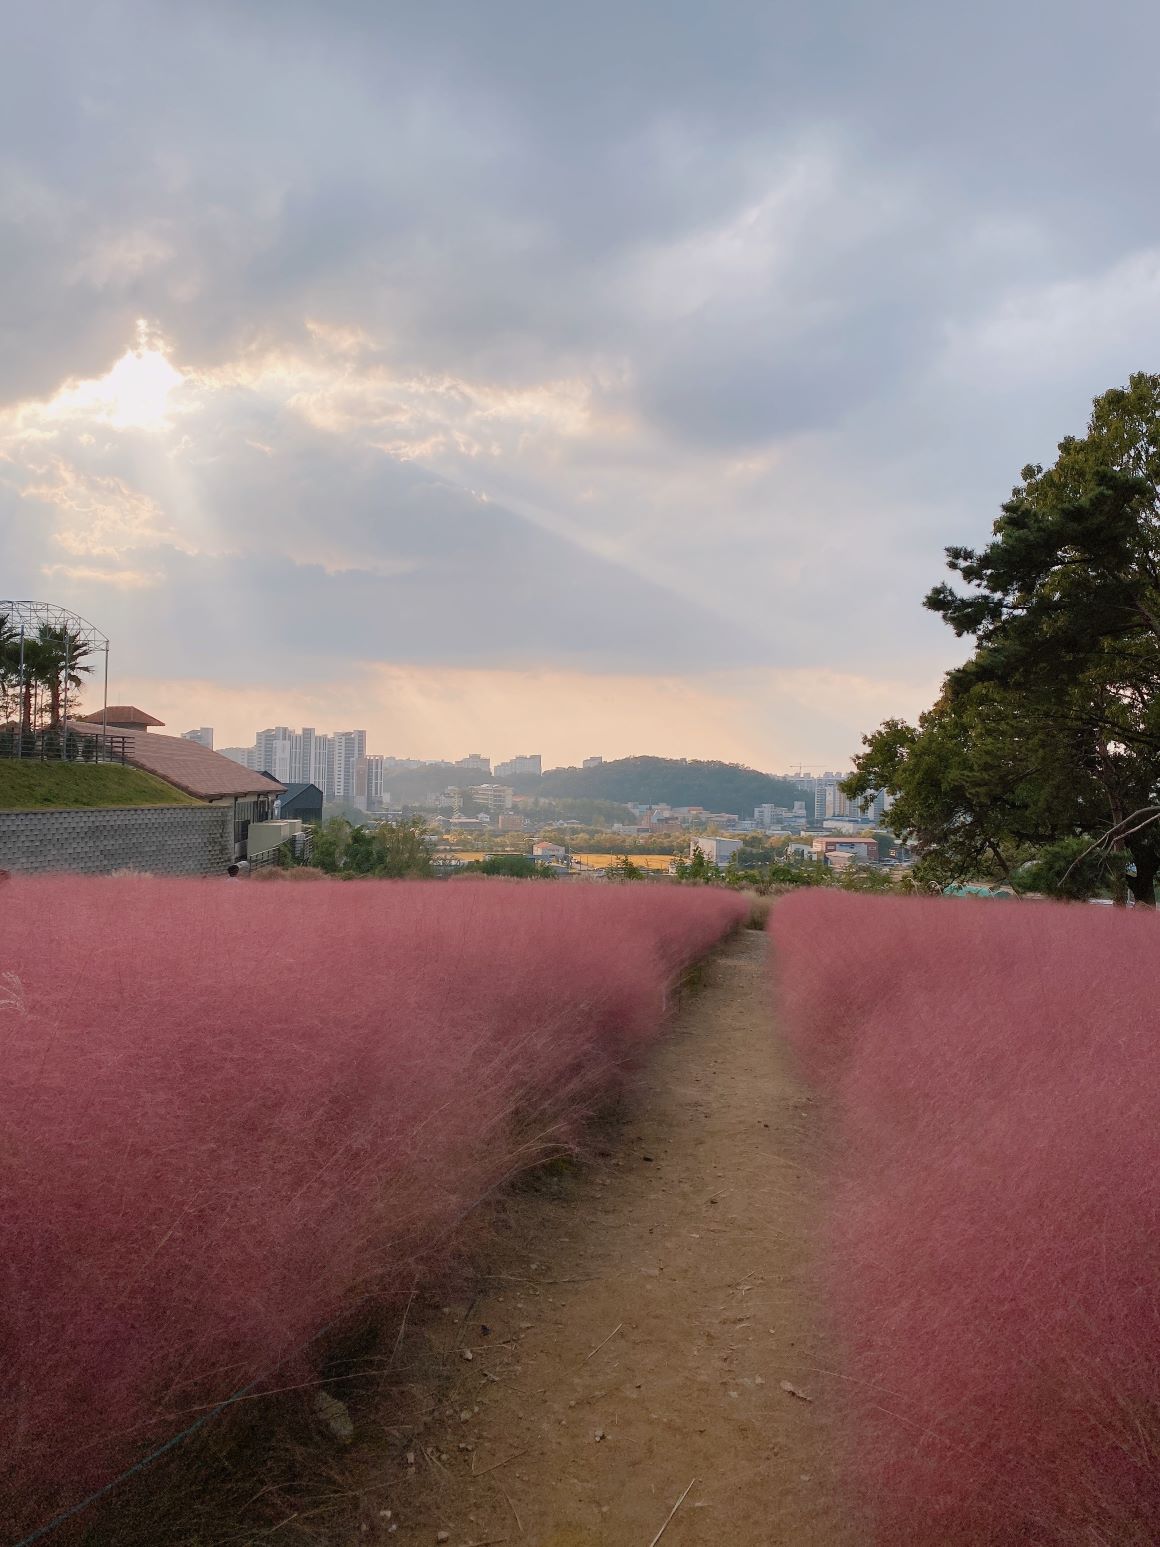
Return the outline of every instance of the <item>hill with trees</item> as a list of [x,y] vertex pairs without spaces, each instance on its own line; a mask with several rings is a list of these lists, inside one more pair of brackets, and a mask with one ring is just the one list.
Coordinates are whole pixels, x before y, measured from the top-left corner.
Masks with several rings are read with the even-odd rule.
[[638,756],[606,762],[592,768],[562,768],[547,770],[540,779],[512,780],[513,785],[520,793],[535,794],[548,799],[559,797],[610,802],[703,807],[708,810],[750,816],[756,805],[767,803],[790,806],[803,795],[792,782],[734,763]]

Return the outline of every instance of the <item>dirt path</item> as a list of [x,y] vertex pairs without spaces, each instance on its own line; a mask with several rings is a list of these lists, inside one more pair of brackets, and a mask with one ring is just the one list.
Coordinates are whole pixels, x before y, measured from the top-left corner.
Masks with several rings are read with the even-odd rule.
[[708,968],[704,989],[688,998],[672,1033],[655,1054],[628,1120],[597,1165],[555,1187],[518,1195],[503,1213],[504,1240],[489,1263],[488,1291],[470,1305],[451,1306],[426,1336],[442,1347],[453,1374],[446,1394],[386,1494],[392,1514],[370,1511],[360,1540],[457,1546],[501,1541],[551,1547],[648,1547],[681,1494],[684,1500],[664,1532],[664,1547],[723,1544],[733,1547],[839,1547],[854,1540],[835,1490],[825,1352],[812,1316],[808,1274],[815,1203],[813,1107],[789,1070],[771,1026],[762,935],[747,930]]

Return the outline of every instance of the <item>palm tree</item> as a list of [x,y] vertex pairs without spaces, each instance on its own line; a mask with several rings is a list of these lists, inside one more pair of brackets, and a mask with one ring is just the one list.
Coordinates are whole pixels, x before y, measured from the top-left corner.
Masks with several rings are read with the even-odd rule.
[[0,614],[0,719],[6,721],[11,717],[13,693],[19,696],[19,637],[7,614]]
[[61,706],[66,690],[79,690],[83,685],[81,673],[89,674],[93,667],[84,663],[91,650],[91,645],[66,627],[40,625],[35,643],[35,670],[38,681],[47,688],[49,695],[49,724],[53,729],[59,727],[61,722]]

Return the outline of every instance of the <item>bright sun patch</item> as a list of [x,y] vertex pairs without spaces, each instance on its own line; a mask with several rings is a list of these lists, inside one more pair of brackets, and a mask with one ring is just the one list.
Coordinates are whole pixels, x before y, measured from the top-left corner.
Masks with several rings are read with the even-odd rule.
[[185,379],[171,363],[161,348],[150,346],[127,350],[103,377],[82,381],[62,390],[52,402],[50,411],[59,415],[87,414],[120,429],[162,430],[170,426],[170,395]]

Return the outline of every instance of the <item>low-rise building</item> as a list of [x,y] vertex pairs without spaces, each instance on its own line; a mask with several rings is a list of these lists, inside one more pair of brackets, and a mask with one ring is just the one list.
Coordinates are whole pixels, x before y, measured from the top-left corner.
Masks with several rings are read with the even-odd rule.
[[125,737],[125,762],[152,774],[206,804],[226,804],[232,808],[234,858],[246,858],[249,824],[272,819],[275,803],[285,792],[285,785],[262,772],[249,770],[226,756],[180,736],[158,735],[150,729],[164,723],[133,706],[114,706],[68,723],[70,734],[101,736],[105,727]]
[[246,859],[253,864],[272,859],[283,845],[289,844],[296,855],[301,854],[305,836],[302,822],[297,819],[272,819],[249,824]]
[[853,835],[827,835],[813,838],[811,846],[813,857],[832,868],[840,869],[852,862],[867,864],[876,864],[878,859],[878,844],[872,837],[860,837]]
[[742,848],[742,841],[737,839],[705,835],[698,835],[690,840],[689,858],[694,858],[698,851],[711,863],[723,866]]
[[511,787],[495,783],[487,783],[469,787],[467,792],[470,798],[493,814],[503,810],[511,810],[515,794]]
[[323,794],[320,788],[312,783],[297,782],[288,784],[285,791],[275,802],[274,816],[296,819],[304,823],[322,823]]

